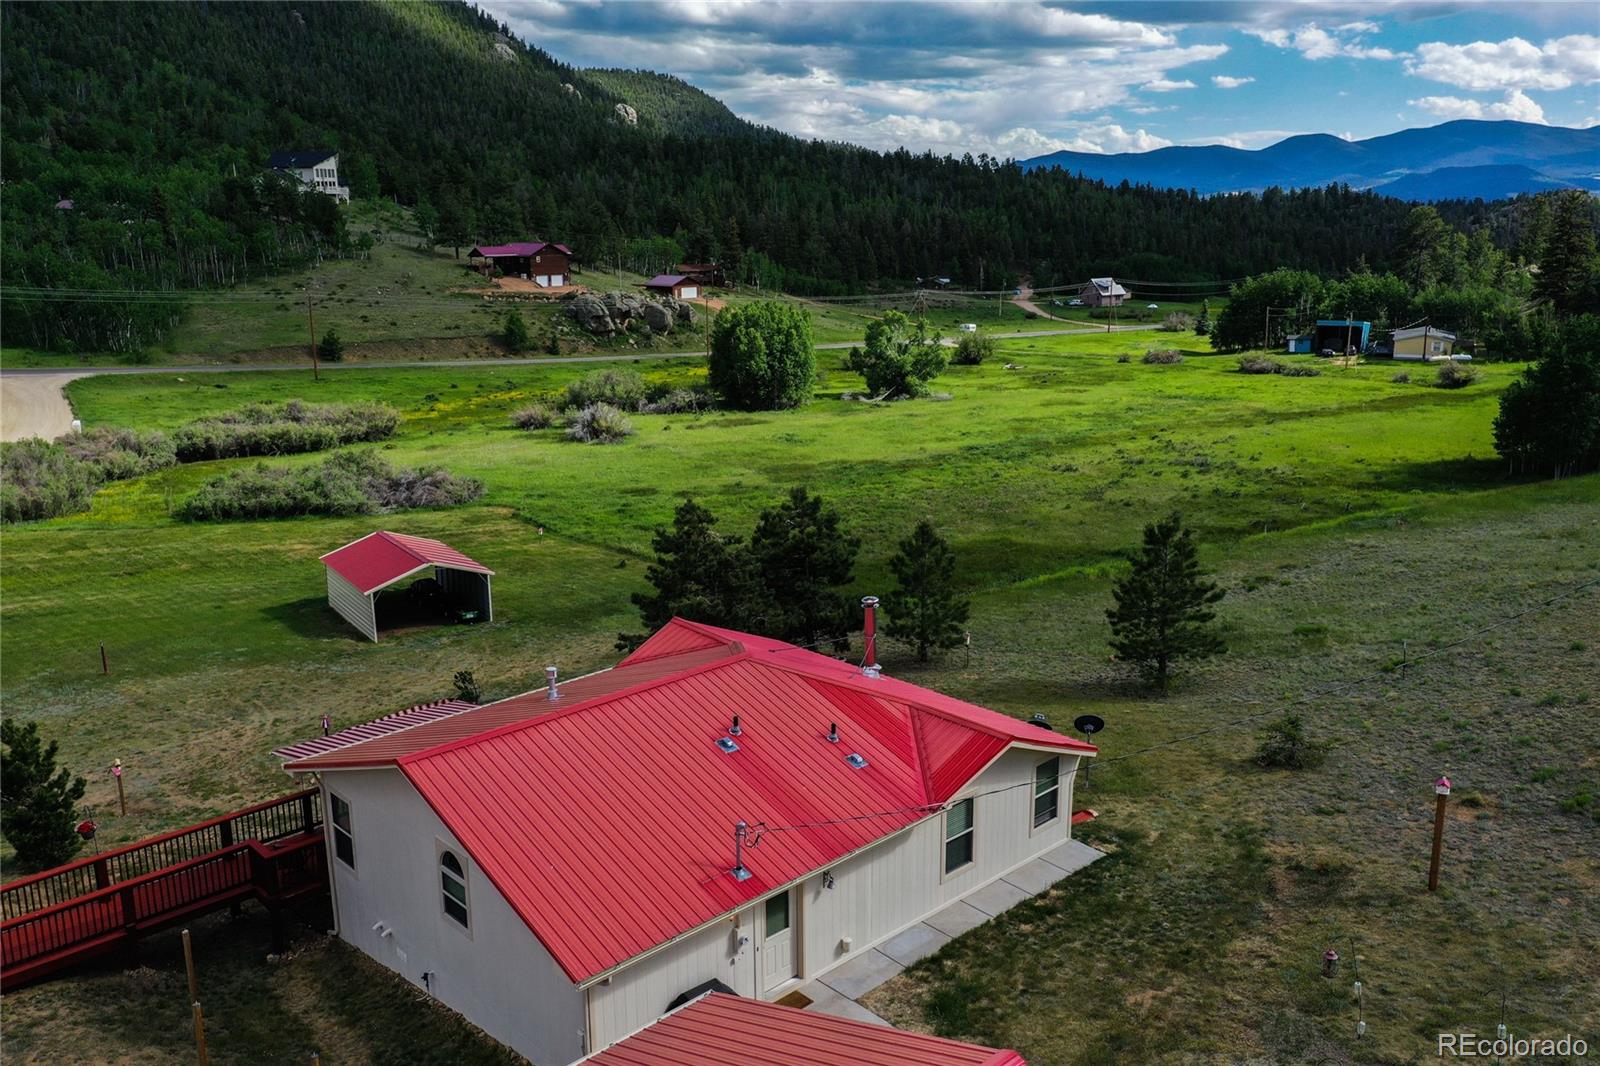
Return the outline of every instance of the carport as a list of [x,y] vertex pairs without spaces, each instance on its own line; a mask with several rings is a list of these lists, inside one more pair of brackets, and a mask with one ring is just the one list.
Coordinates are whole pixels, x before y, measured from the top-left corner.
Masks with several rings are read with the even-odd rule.
[[474,617],[484,621],[492,620],[491,578],[494,572],[438,540],[379,530],[320,557],[326,568],[329,605],[361,633],[375,643],[379,638],[379,599],[385,589],[431,569],[435,586],[426,586],[427,602],[438,604],[437,622],[450,615]]

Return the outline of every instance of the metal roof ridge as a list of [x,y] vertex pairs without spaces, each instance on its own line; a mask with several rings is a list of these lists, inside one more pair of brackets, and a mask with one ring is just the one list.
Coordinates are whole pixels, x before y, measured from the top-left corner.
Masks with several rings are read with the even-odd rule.
[[[612,692],[599,694],[564,708],[519,722],[510,723],[480,733],[450,741],[396,758],[395,765],[400,767],[547,723],[664,685],[691,677],[741,661],[750,660],[750,653],[741,651],[685,670],[642,681],[634,685]],[[535,689],[508,699],[517,699],[539,690]]]

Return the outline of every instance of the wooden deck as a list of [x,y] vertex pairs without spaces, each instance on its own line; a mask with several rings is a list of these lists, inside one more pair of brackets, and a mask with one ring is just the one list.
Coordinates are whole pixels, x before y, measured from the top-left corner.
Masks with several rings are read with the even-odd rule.
[[314,788],[5,884],[0,887],[0,987],[8,991],[95,956],[132,947],[141,937],[250,898],[264,903],[275,916],[283,903],[327,891],[327,872],[319,805]]

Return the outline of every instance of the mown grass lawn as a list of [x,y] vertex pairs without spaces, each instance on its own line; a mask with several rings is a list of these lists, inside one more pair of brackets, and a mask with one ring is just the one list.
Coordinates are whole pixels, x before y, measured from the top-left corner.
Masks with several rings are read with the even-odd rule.
[[[791,413],[636,417],[637,436],[613,447],[512,430],[505,415],[592,367],[347,371],[342,374],[92,378],[73,384],[70,398],[86,422],[163,428],[256,399],[385,400],[405,412],[401,433],[382,453],[396,463],[437,463],[488,483],[481,505],[379,518],[185,525],[167,517],[172,503],[235,461],[182,468],[101,491],[88,515],[4,531],[0,594],[5,712],[38,720],[82,774],[111,841],[133,837],[286,788],[265,751],[313,731],[322,712],[342,725],[448,693],[451,672],[470,666],[492,695],[536,686],[547,661],[569,674],[614,662],[613,635],[637,624],[627,594],[641,587],[650,529],[691,493],[739,531],[792,483],[825,494],[864,543],[855,591],[883,591],[894,541],[927,515],[952,539],[973,604],[972,649],[926,669],[886,656],[891,671],[1015,714],[1104,715],[1106,758],[1282,705],[1283,701],[1447,640],[1600,574],[1600,477],[1521,485],[1503,479],[1489,436],[1496,395],[1516,369],[1491,365],[1464,391],[1394,383],[1387,363],[1299,378],[1245,376],[1183,335],[1100,335],[1008,341],[991,364],[950,370],[934,387],[949,397],[875,407],[838,398],[861,384],[828,352],[813,404]],[[1597,1031],[1600,860],[1594,819],[1577,797],[1599,793],[1600,592],[1593,590],[1431,661],[1307,706],[1314,731],[1337,742],[1325,768],[1291,776],[1252,769],[1253,725],[1224,730],[1086,774],[1077,799],[1104,812],[1088,836],[1115,854],[1041,899],[977,931],[874,996],[870,1005],[895,1022],[1019,1047],[1036,1064],[1214,1059],[1416,1061],[1433,1056],[1432,1027],[1461,1025],[1492,1033],[1503,985],[1519,1032]],[[454,1025],[307,930],[300,958],[263,969],[264,935],[207,940],[227,990],[207,1012],[240,1025],[212,1042],[214,1062],[256,1062],[246,1020],[293,1035],[268,1047],[339,1049],[338,1062],[390,1062],[393,1032]],[[1170,698],[1150,700],[1108,664],[1103,617],[1110,577],[1143,523],[1176,506],[1196,525],[1227,596],[1221,611],[1232,654],[1187,673]],[[493,625],[411,630],[367,645],[326,609],[318,555],[378,526],[442,537],[498,570]],[[7,997],[8,1051],[42,1061],[162,1061],[185,1023],[179,996],[134,998],[137,1009],[90,1007],[174,979],[158,941],[152,971],[75,978]],[[1445,893],[1419,893],[1433,775],[1447,771],[1480,805],[1455,807]],[[1314,977],[1325,946],[1360,956],[1372,1035],[1357,1043],[1347,981]],[[130,817],[110,818],[112,757],[129,765]],[[327,1007],[328,974],[364,986],[360,1011]],[[660,383],[697,381],[701,365],[639,364]],[[1175,341],[1191,353],[1177,366],[1141,365],[1143,350]],[[495,1061],[487,1045],[467,1040],[451,1061]]]

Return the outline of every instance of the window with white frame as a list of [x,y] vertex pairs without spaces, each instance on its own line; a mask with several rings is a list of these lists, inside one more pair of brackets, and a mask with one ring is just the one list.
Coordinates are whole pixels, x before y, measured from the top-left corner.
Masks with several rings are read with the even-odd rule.
[[452,851],[446,850],[441,853],[439,861],[443,909],[445,914],[464,928],[469,928],[468,900],[464,866]]
[[947,811],[945,817],[944,873],[949,874],[972,863],[974,859],[974,799],[968,798],[953,804]]
[[1037,765],[1035,770],[1034,781],[1033,827],[1037,828],[1053,821],[1060,815],[1060,757],[1053,757]]
[[350,806],[342,797],[329,792],[334,851],[337,858],[352,869],[355,867],[353,837]]

